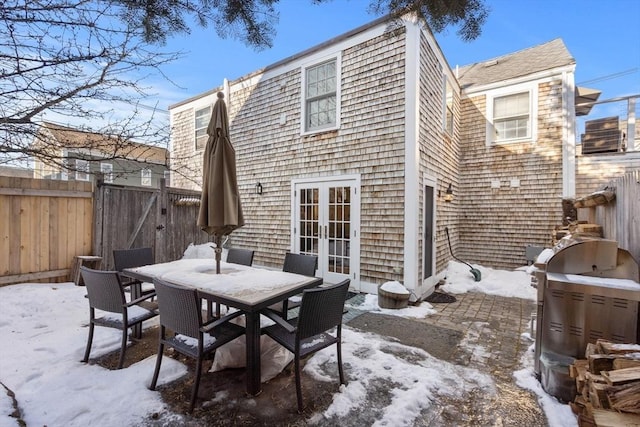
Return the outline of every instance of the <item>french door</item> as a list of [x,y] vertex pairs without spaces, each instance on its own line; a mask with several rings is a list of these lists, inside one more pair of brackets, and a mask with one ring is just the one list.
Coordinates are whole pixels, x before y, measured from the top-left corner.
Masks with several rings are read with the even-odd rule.
[[323,181],[298,181],[293,183],[293,216],[292,245],[294,252],[318,255],[318,271],[315,273],[327,283],[336,283],[347,278],[351,279],[353,287],[359,289],[359,179],[352,178]]

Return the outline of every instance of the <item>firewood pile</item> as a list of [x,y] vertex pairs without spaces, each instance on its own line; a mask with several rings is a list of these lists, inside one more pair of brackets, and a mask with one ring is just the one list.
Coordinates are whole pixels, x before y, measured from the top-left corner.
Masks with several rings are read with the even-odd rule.
[[564,237],[568,236],[577,237],[588,237],[603,238],[603,227],[597,224],[592,224],[581,222],[573,222],[565,226],[560,226],[556,225],[552,233],[551,239],[554,246]]
[[570,366],[570,376],[576,380],[577,394],[575,400],[570,404],[573,411],[578,417],[579,427],[587,427],[640,426],[640,344],[618,344],[599,339],[595,344],[588,344],[585,354],[586,359],[580,359]]

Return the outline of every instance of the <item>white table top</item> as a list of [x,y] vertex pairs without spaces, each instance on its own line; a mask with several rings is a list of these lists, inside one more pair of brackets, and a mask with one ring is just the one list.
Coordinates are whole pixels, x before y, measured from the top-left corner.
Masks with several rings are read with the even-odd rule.
[[182,259],[176,261],[133,268],[126,271],[144,276],[150,280],[157,278],[176,284],[195,288],[214,297],[221,297],[248,305],[255,305],[281,294],[297,289],[319,279],[296,274],[229,263],[221,262],[221,274],[216,274],[214,259]]

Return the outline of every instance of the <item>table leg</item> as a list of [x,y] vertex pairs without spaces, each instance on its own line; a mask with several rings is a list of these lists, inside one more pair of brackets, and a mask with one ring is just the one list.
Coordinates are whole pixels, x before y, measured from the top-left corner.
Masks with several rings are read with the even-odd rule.
[[246,359],[247,379],[246,390],[249,395],[255,396],[261,393],[261,373],[260,350],[260,339],[261,335],[260,324],[260,313],[245,313],[246,323]]

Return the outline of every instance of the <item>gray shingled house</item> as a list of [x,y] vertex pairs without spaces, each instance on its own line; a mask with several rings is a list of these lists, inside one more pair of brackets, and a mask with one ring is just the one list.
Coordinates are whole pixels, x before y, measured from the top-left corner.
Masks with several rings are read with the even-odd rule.
[[279,268],[286,251],[319,254],[318,274],[330,283],[349,276],[355,289],[372,293],[385,281],[398,280],[413,292],[412,300],[429,296],[451,257],[444,229],[449,231],[454,253],[467,261],[500,268],[525,265],[525,245],[545,245],[562,215],[561,198],[575,194],[574,60],[560,39],[525,50],[455,70],[451,68],[427,26],[409,19],[398,28],[384,17],[331,40],[170,107],[172,139],[172,167],[192,172],[192,176],[172,176],[172,185],[195,189],[200,181],[202,157],[211,108],[219,91],[224,92],[229,111],[231,139],[236,149],[238,176],[246,224],[231,235],[231,245],[256,249],[255,264]]

